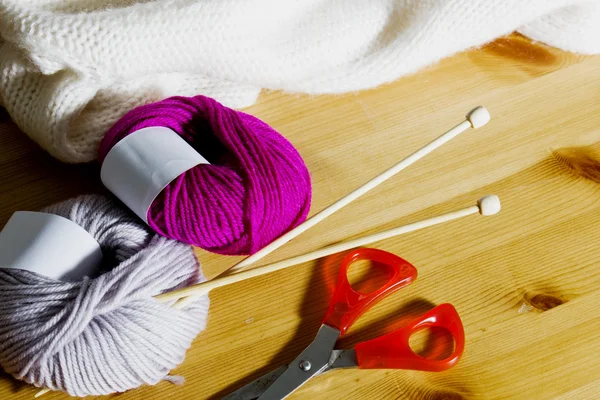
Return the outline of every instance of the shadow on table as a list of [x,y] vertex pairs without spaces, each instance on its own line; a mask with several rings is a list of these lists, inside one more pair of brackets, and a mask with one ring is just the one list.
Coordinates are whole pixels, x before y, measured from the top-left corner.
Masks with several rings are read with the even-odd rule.
[[[34,387],[26,383],[18,380],[14,378],[9,374],[4,371],[0,370],[0,382],[8,382],[10,385],[10,391],[13,393],[18,393],[22,391]],[[2,384],[3,387],[9,387],[9,385]]]
[[11,122],[5,111],[0,108],[0,229],[7,221],[14,212],[20,210],[36,211],[53,203],[82,194],[91,193],[109,194],[100,181],[100,167],[98,163],[93,163],[73,165],[60,162],[51,156],[19,130],[17,126]]

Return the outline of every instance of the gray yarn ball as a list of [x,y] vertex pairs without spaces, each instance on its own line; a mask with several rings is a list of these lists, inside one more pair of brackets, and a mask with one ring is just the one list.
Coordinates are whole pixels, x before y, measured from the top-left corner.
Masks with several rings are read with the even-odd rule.
[[181,363],[194,338],[205,328],[210,300],[205,296],[180,310],[154,300],[153,295],[205,280],[192,249],[189,245],[152,234],[143,223],[115,202],[102,196],[88,195],[66,201],[42,210],[70,219],[88,231],[101,245],[107,271],[95,278],[89,278],[73,283],[61,282],[24,270],[0,268],[0,363],[4,370],[19,379],[34,385],[62,391],[74,396],[101,395],[125,391],[146,384],[153,385],[164,379],[176,380],[168,377],[168,372]]

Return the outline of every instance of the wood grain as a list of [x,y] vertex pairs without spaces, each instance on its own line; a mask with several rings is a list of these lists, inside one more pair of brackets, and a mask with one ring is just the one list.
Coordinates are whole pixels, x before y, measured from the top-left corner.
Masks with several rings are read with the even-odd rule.
[[[379,335],[440,303],[451,302],[459,311],[466,330],[466,353],[457,367],[442,373],[382,370],[340,370],[318,377],[297,391],[291,399],[588,399],[600,397],[600,367],[596,357],[600,350],[599,275],[600,249],[600,184],[573,175],[551,156],[551,149],[600,144],[600,57],[580,57],[535,44],[520,36],[512,36],[446,60],[417,74],[373,90],[340,96],[311,96],[267,93],[249,111],[273,125],[297,146],[311,171],[314,188],[313,214],[462,120],[464,113],[479,103],[488,107],[493,120],[483,129],[466,133],[264,259],[262,264],[462,207],[489,193],[499,194],[504,210],[495,217],[474,216],[374,244],[412,261],[420,273],[415,283],[381,302],[360,319],[340,343],[342,348]],[[218,399],[271,369],[289,361],[311,341],[324,315],[337,272],[338,255],[212,291],[208,329],[197,337],[184,362],[175,372],[187,378],[183,388],[165,383],[112,396],[121,399]],[[0,126],[0,223],[4,223],[14,210],[38,208],[78,193],[100,190],[97,166],[67,166],[54,161],[5,120]],[[0,378],[0,398],[31,399],[36,390],[5,376]],[[207,274],[212,277],[240,259],[197,251]],[[50,393],[44,399],[67,399],[65,394]]]

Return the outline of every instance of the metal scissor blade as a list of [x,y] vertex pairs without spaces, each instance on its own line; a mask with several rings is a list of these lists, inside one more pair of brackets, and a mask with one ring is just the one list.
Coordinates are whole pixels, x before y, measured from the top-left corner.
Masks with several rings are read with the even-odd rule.
[[[251,382],[225,397],[221,400],[257,400],[275,380],[279,378],[286,370],[288,366],[287,364],[267,373]],[[354,348],[347,350],[332,350],[328,365],[318,374],[320,375],[332,370],[346,368],[354,368],[358,366],[356,355]]]
[[258,399],[261,400],[281,400],[285,398],[313,377],[319,374],[329,366],[330,358],[336,342],[340,334],[339,330],[323,324],[314,340],[294,361],[289,364],[287,368],[265,391]]
[[346,368],[354,368],[358,366],[358,363],[356,353],[354,349],[350,349],[348,350],[332,350],[331,356],[328,367],[322,373],[326,372],[330,370]]
[[284,373],[287,368],[287,364],[267,373],[251,382],[225,397],[221,400],[257,400],[264,392],[278,377]]

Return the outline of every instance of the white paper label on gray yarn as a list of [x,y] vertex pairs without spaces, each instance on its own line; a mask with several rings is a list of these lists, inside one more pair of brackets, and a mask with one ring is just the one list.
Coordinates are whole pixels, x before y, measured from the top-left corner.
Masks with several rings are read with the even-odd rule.
[[95,277],[100,270],[103,256],[100,246],[96,240],[84,229],[72,221],[57,215],[40,212],[19,211],[14,213],[0,233],[0,268],[13,268],[31,271],[53,279],[67,281],[79,281],[85,276]]
[[199,164],[209,164],[207,160],[194,149],[176,133],[166,127],[147,127],[132,133],[121,140],[109,151],[102,165],[101,172],[101,179],[104,185],[147,224],[147,214],[153,201],[170,182],[188,170]]

